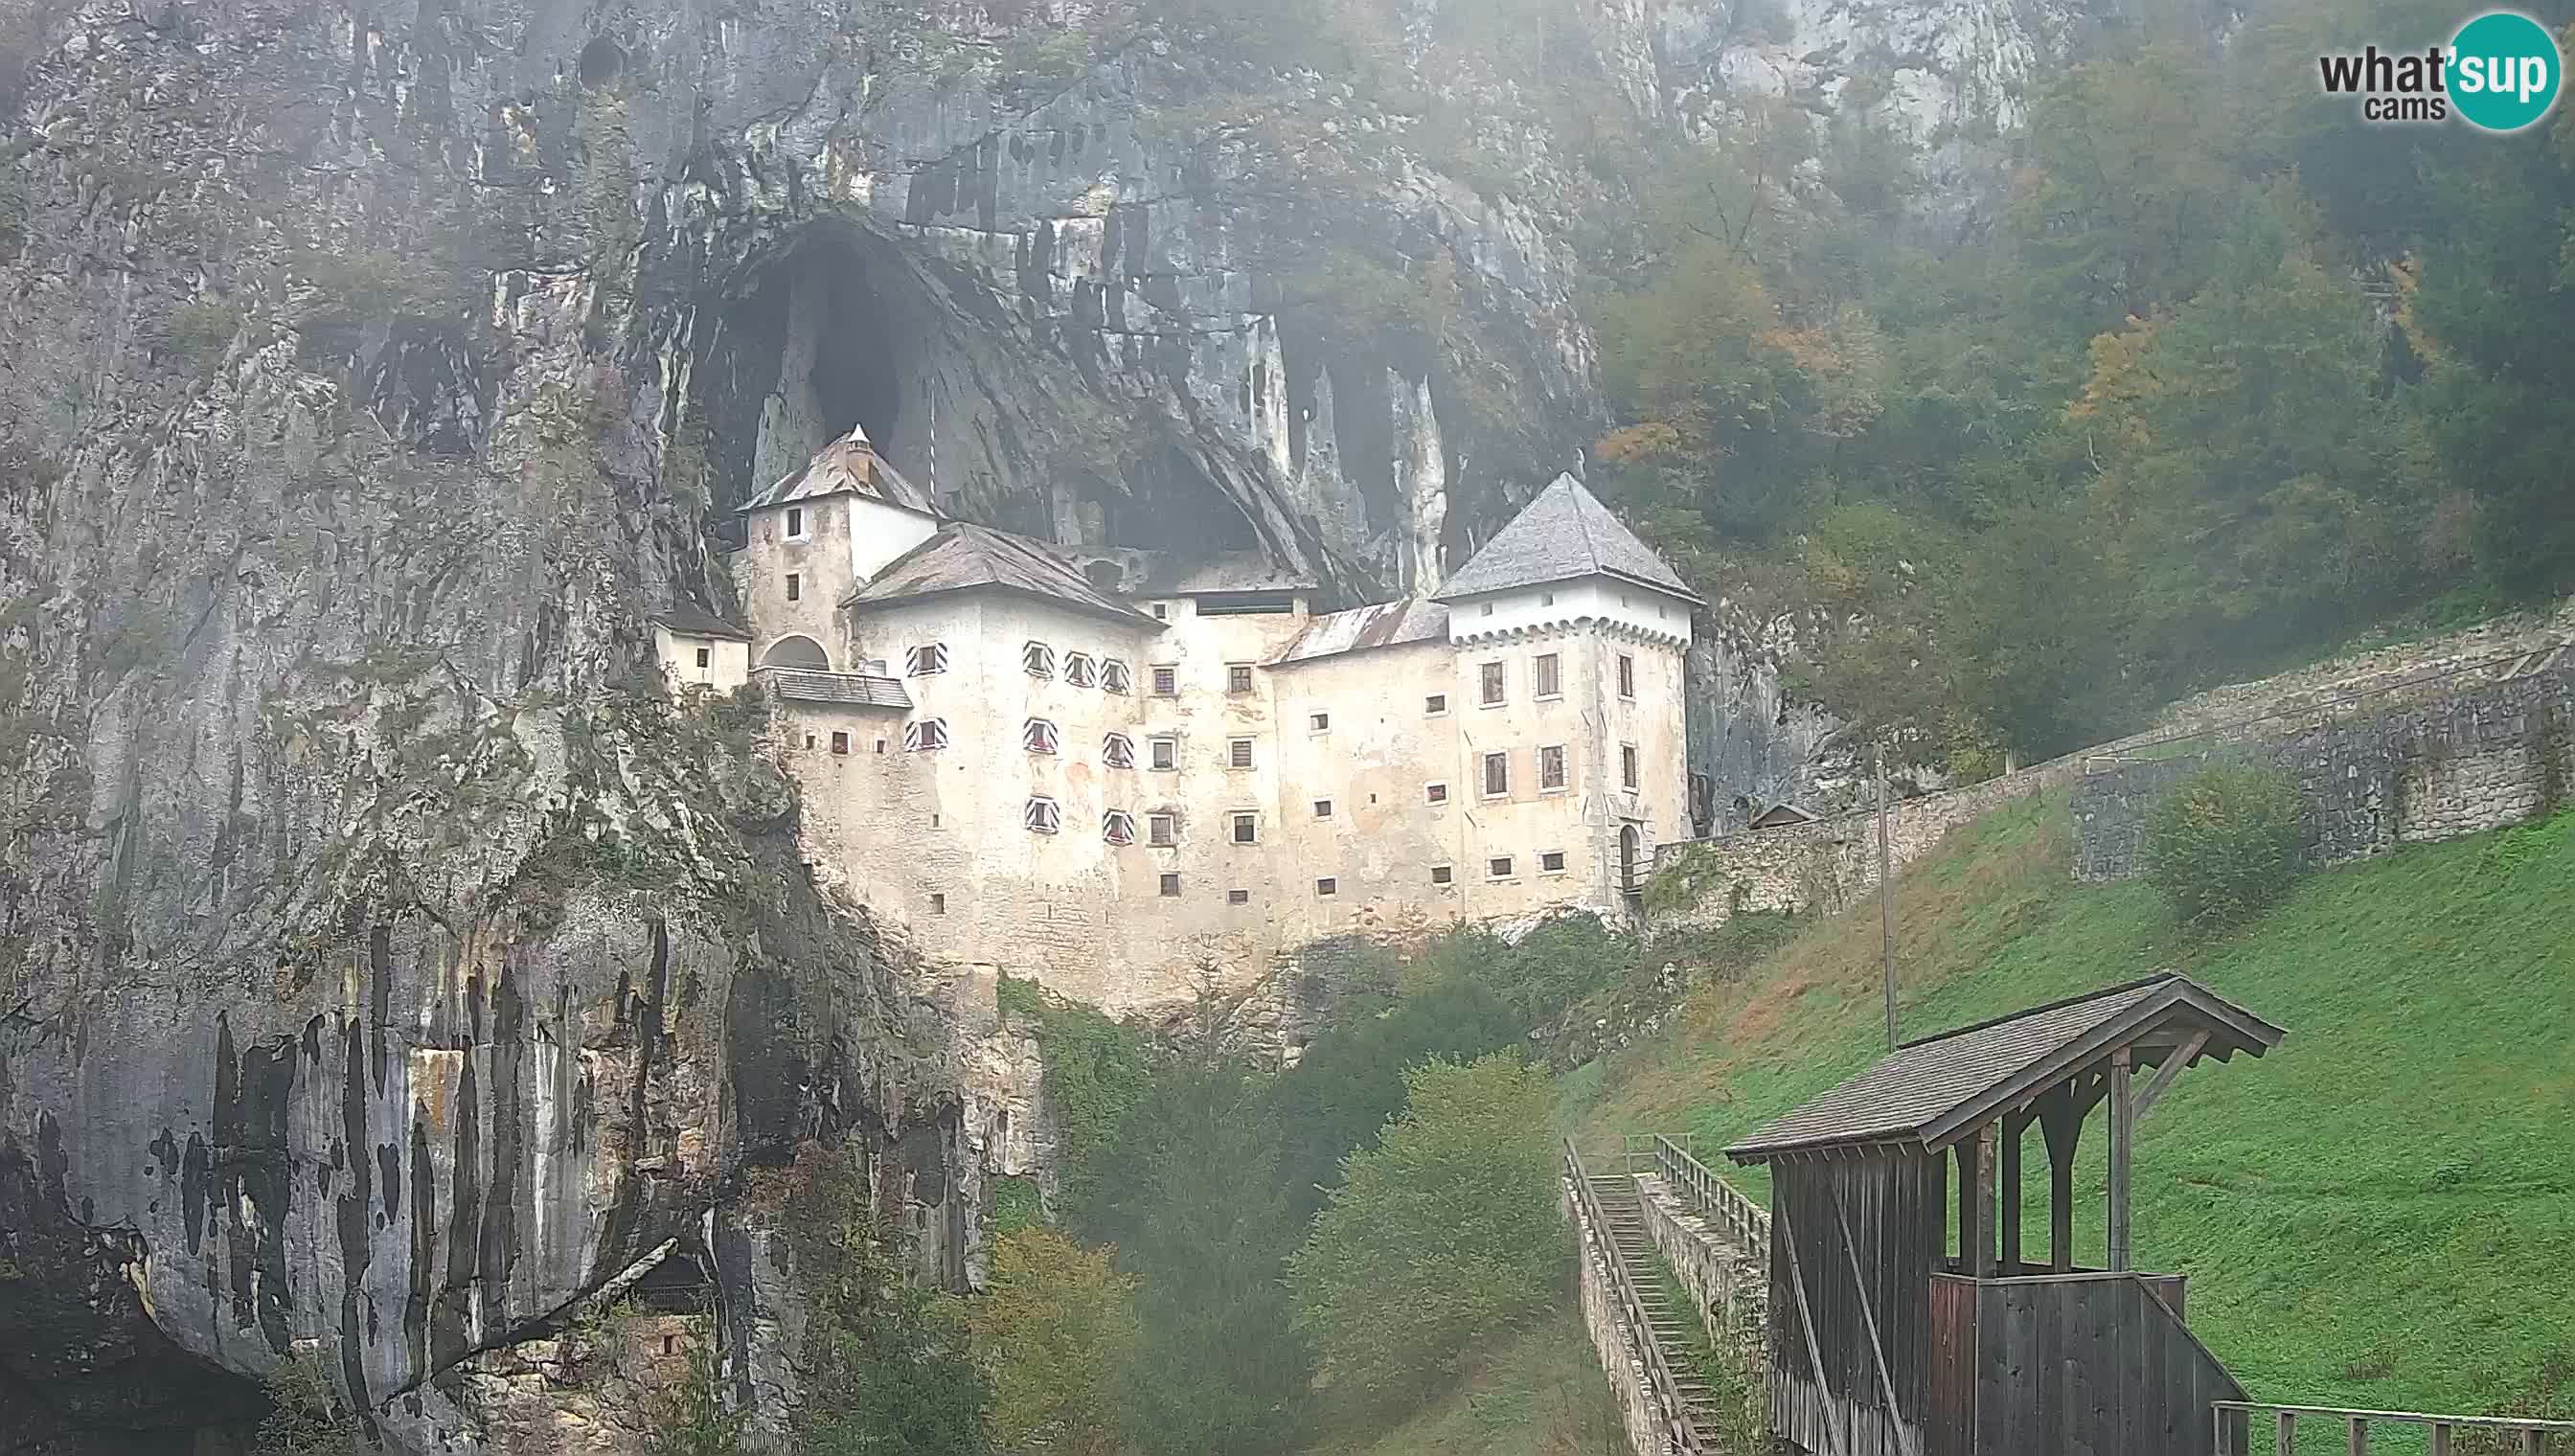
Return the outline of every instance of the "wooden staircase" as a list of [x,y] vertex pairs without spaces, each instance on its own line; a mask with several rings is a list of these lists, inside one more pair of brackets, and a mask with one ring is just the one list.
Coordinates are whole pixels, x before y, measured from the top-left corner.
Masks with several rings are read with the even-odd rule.
[[1633,1175],[1589,1176],[1586,1180],[1606,1232],[1647,1321],[1646,1336],[1653,1342],[1694,1432],[1723,1428],[1714,1393],[1706,1383],[1692,1354],[1690,1324],[1698,1321],[1698,1314],[1685,1304],[1675,1304],[1666,1291],[1670,1287],[1646,1230],[1638,1185]]

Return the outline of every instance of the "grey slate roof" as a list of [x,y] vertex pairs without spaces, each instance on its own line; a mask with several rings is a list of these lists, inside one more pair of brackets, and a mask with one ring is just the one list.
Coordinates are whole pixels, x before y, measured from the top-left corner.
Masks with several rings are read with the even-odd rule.
[[926,515],[938,514],[928,494],[912,483],[878,455],[863,428],[854,426],[848,434],[826,445],[806,465],[781,479],[736,510],[740,515],[797,501],[854,493]]
[[1042,599],[1153,631],[1162,625],[1095,587],[1081,571],[1036,540],[968,523],[951,521],[920,546],[889,564],[874,580],[853,592],[839,605],[858,611],[950,592],[978,589],[1003,591]]
[[755,670],[755,677],[774,684],[782,698],[796,702],[908,711],[914,706],[901,680],[889,677],[843,674],[799,669],[763,668]]
[[1312,618],[1303,631],[1270,662],[1275,668],[1358,651],[1445,639],[1449,610],[1435,603],[1418,599],[1365,607]]
[[1629,531],[1590,493],[1567,473],[1550,484],[1445,583],[1435,600],[1447,602],[1602,574],[1647,587],[1697,604],[1699,600],[1667,565]]
[[1781,1154],[1890,1143],[1937,1149],[1992,1116],[2001,1105],[2046,1087],[2114,1048],[2159,1027],[2178,1025],[2213,1033],[2198,1055],[2229,1059],[2238,1049],[2258,1056],[2286,1033],[2181,974],[2168,972],[1903,1044],[1865,1070],[1807,1101],[1725,1150],[1737,1162],[1760,1162]]
[[745,628],[699,609],[681,607],[657,615],[651,620],[676,634],[744,641],[750,641],[753,635]]

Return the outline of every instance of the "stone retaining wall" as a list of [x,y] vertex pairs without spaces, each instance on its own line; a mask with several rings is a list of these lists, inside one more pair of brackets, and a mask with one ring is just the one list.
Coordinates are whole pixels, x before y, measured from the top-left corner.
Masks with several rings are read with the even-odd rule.
[[1606,1230],[1593,1227],[1571,1182],[1560,1179],[1562,1206],[1579,1240],[1578,1289],[1583,1321],[1618,1408],[1630,1451],[1639,1456],[1673,1456],[1641,1352],[1634,1341],[1644,1336],[1629,1330],[1622,1316],[1606,1263],[1617,1257]]

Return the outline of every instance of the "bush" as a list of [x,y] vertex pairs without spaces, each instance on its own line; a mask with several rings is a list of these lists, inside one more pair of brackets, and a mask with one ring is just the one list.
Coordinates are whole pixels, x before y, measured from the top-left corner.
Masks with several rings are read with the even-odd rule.
[[992,1251],[990,1291],[970,1308],[968,1319],[975,1346],[994,1385],[988,1425],[996,1449],[1005,1453],[1049,1453],[1053,1456],[1112,1456],[1122,1448],[1116,1380],[1134,1356],[1139,1337],[1134,1278],[1115,1269],[1111,1250],[1088,1248],[1051,1229],[1026,1228],[1000,1239]]
[[2296,784],[2276,769],[2246,765],[2221,765],[2207,768],[2178,783],[2156,806],[2148,824],[2145,848],[2146,876],[2184,921],[2195,925],[2220,926],[2241,922],[2280,898],[2302,870],[2303,824]]
[[355,1412],[349,1407],[327,1362],[319,1356],[303,1355],[280,1362],[263,1382],[272,1408],[260,1429],[256,1448],[260,1456],[361,1456],[376,1449]]

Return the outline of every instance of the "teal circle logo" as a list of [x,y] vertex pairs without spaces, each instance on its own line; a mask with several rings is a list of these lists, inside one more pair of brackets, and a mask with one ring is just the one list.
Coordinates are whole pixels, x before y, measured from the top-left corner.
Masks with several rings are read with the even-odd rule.
[[2490,12],[2469,22],[2453,37],[2446,84],[2453,106],[2467,123],[2490,132],[2515,132],[2534,124],[2549,111],[2561,88],[2562,59],[2552,36],[2540,22],[2514,12]]

